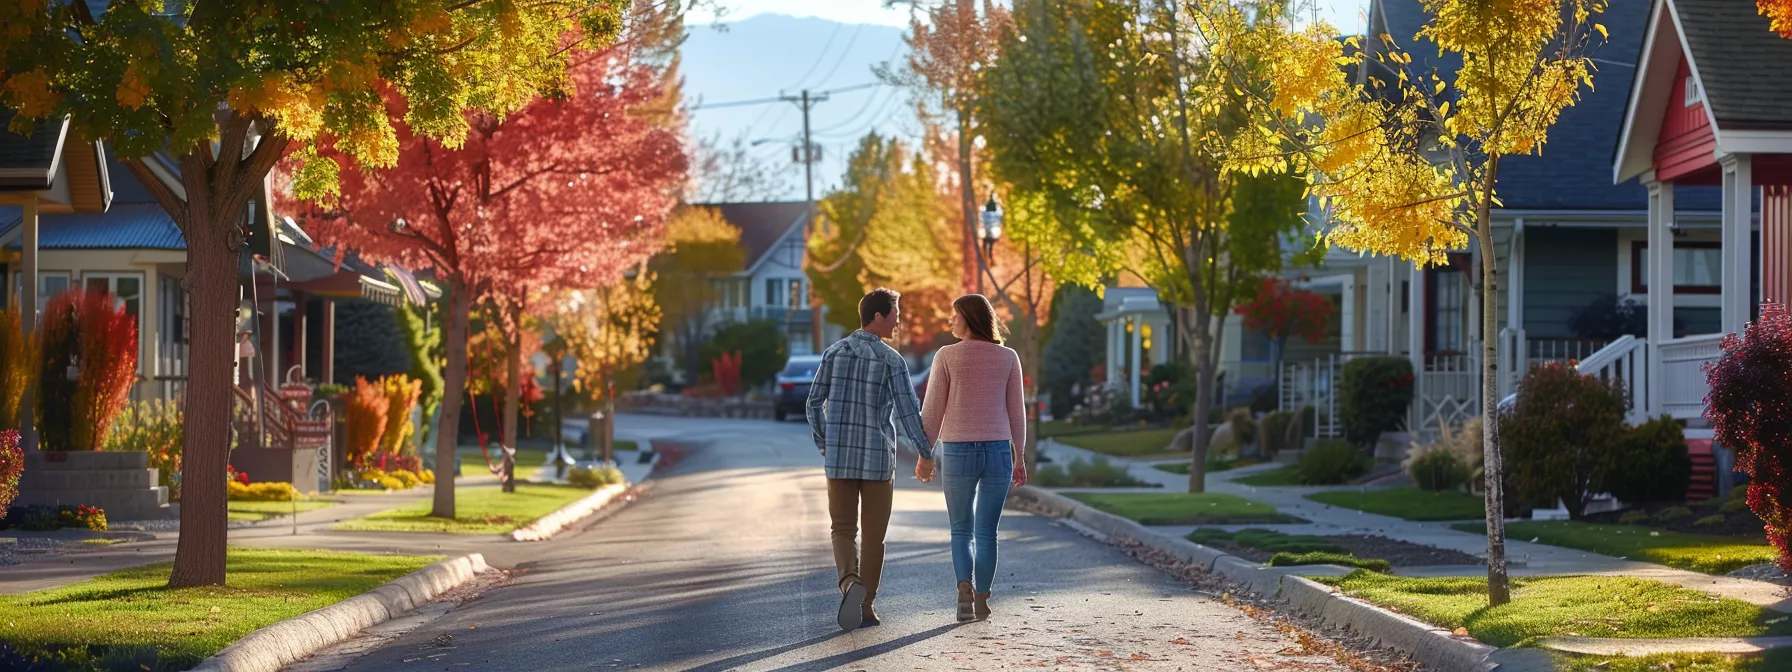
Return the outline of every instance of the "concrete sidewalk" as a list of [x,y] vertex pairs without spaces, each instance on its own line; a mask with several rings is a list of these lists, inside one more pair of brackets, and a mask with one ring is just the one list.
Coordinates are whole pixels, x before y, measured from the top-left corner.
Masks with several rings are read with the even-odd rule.
[[[1314,492],[1367,490],[1359,486],[1285,487],[1252,486],[1236,483],[1232,479],[1279,468],[1284,464],[1268,463],[1206,475],[1207,492],[1231,494],[1274,506],[1279,512],[1304,519],[1307,524],[1207,526],[1229,529],[1262,528],[1311,535],[1377,535],[1417,544],[1459,551],[1481,558],[1486,558],[1486,536],[1449,529],[1452,524],[1477,521],[1412,521],[1329,505],[1305,499]],[[1655,580],[1719,596],[1738,599],[1779,612],[1792,613],[1792,600],[1784,586],[1741,578],[1708,575],[1651,563],[1620,559],[1579,550],[1507,538],[1506,547],[1511,575],[1618,575]],[[1113,457],[1048,440],[1042,448],[1057,463],[1067,463],[1073,459],[1103,457],[1116,465],[1125,465],[1134,479],[1163,486],[1158,488],[1105,489],[1101,492],[1186,492],[1187,476],[1157,470],[1148,462]],[[1405,568],[1396,568],[1395,573],[1408,576],[1482,576],[1486,568],[1475,565]],[[1181,537],[1196,526],[1165,526],[1152,528]],[[1087,491],[1088,489],[1055,489],[1059,492]]]

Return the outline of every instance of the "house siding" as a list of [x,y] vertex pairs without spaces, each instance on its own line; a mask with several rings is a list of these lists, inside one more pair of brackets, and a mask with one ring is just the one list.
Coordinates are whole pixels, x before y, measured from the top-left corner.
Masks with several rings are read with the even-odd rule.
[[1618,276],[1617,258],[1609,253],[1590,254],[1590,250],[1613,250],[1617,245],[1617,232],[1609,229],[1540,228],[1527,228],[1525,235],[1525,269],[1524,327],[1529,338],[1574,338],[1567,324],[1574,313],[1602,295],[1613,293],[1613,279]]

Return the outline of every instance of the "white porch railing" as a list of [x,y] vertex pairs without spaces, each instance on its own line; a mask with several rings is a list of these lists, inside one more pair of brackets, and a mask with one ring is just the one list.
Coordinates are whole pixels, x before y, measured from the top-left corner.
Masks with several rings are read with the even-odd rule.
[[1479,343],[1472,343],[1470,354],[1427,355],[1421,376],[1416,421],[1408,430],[1416,435],[1433,436],[1443,422],[1455,427],[1479,414],[1480,386]]
[[1647,378],[1646,341],[1626,334],[1582,361],[1576,367],[1577,373],[1595,376],[1602,380],[1618,380],[1628,392],[1630,403],[1627,420],[1631,424],[1637,424],[1646,420],[1649,407]]
[[1279,410],[1298,413],[1305,405],[1315,408],[1315,427],[1310,428],[1314,438],[1337,438],[1342,436],[1342,425],[1337,419],[1337,398],[1336,389],[1347,355],[1330,355],[1307,362],[1283,362],[1279,376]]
[[1721,344],[1724,334],[1706,334],[1662,341],[1658,343],[1662,364],[1660,389],[1663,397],[1659,404],[1660,411],[1677,419],[1702,419],[1709,389],[1703,369],[1703,364],[1719,359],[1722,354]]

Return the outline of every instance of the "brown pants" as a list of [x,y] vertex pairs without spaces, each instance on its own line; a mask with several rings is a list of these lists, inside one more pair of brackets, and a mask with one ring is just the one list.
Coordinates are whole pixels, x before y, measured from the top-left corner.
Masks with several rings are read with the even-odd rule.
[[[893,503],[893,482],[851,479],[827,479],[832,544],[840,586],[845,587],[849,578],[857,580],[866,587],[866,603],[872,602],[876,596],[883,567],[885,549],[884,544]],[[861,517],[863,521],[863,550],[861,554],[855,543]]]

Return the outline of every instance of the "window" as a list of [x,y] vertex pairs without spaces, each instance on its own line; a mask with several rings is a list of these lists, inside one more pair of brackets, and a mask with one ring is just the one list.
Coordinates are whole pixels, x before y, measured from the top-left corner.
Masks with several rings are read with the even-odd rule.
[[1699,89],[1697,82],[1690,74],[1684,81],[1683,88],[1683,105],[1686,107],[1692,107],[1696,105],[1700,102]]
[[780,306],[784,305],[783,301],[788,298],[784,293],[784,280],[777,278],[770,278],[765,280],[765,288],[764,303],[768,306]]
[[127,314],[137,323],[141,335],[141,323],[140,312],[143,293],[143,275],[135,273],[112,274],[108,273],[84,273],[83,278],[83,287],[89,291],[98,291],[110,293],[114,298],[116,303],[122,306]]
[[[1711,242],[1676,242],[1673,252],[1674,280],[1674,294],[1721,294],[1721,275],[1723,256],[1720,244]],[[1631,262],[1632,294],[1645,294],[1648,290],[1648,271],[1647,241],[1634,241]]]
[[1434,340],[1432,350],[1443,352],[1461,352],[1465,350],[1467,279],[1463,273],[1453,269],[1446,269],[1437,274],[1434,286],[1435,294],[1436,320],[1433,336]]
[[787,305],[793,308],[800,308],[807,305],[806,298],[803,293],[804,285],[803,281],[799,279],[793,279],[789,281],[789,295]]
[[[37,310],[41,314],[47,304],[49,298],[60,292],[67,290],[70,286],[70,274],[63,272],[51,272],[39,271],[38,302]],[[22,273],[15,271],[12,276],[11,297],[17,297],[22,290]]]

